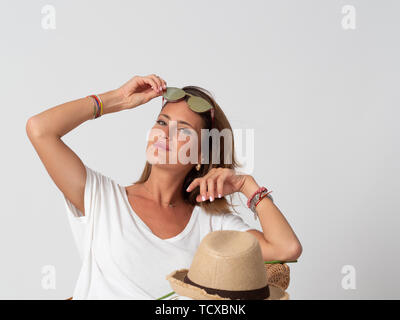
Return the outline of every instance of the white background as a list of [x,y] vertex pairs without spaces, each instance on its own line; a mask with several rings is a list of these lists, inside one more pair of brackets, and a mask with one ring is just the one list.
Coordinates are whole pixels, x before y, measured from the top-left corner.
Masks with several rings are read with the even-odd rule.
[[[29,117],[61,103],[117,88],[135,75],[158,74],[171,86],[198,85],[211,91],[235,129],[255,129],[254,169],[252,173],[258,183],[273,190],[274,199],[300,239],[304,249],[298,263],[291,264],[291,281],[288,291],[293,299],[400,299],[399,252],[399,163],[399,51],[400,4],[396,1],[174,1],[2,1],[0,5],[0,40],[1,147],[0,299],[63,299],[71,296],[79,272],[80,262],[68,223],[62,195],[49,176],[26,135],[25,126]],[[135,109],[111,114],[83,124],[62,138],[88,166],[128,186],[140,176],[145,162],[146,132],[152,127],[161,105],[161,97]],[[41,9],[50,3],[56,9],[56,29],[43,29]],[[351,4],[356,10],[356,28],[347,30],[342,27],[342,7]],[[42,267],[52,265],[56,271],[56,289],[42,288]],[[352,265],[356,272],[356,289],[342,288],[342,267]],[[259,227],[249,210],[243,206],[240,213],[249,224]]]

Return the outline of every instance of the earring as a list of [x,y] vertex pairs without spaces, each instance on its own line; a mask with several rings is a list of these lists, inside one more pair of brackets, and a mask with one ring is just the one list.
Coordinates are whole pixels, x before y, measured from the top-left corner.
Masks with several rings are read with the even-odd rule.
[[196,170],[199,171],[201,167],[201,164],[197,164],[196,166]]

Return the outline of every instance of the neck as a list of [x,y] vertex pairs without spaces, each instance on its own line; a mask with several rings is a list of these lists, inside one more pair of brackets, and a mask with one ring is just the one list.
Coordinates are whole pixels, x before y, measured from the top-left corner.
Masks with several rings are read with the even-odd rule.
[[181,192],[183,185],[184,178],[188,172],[186,170],[179,172],[161,168],[157,166],[153,166],[148,180],[144,182],[144,186],[149,193],[151,193],[152,197],[157,203],[159,206],[166,207],[170,204],[181,203],[183,199]]

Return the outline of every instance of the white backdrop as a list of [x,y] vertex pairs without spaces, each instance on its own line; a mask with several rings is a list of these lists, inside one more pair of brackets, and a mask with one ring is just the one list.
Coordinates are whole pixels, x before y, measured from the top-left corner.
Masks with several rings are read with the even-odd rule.
[[[275,201],[297,234],[303,246],[303,253],[298,263],[291,264],[291,281],[288,291],[293,299],[400,299],[400,278],[398,274],[399,252],[399,135],[399,18],[400,3],[396,1],[209,1],[41,1],[1,0],[0,5],[0,30],[1,154],[0,295],[1,299],[61,299],[71,296],[80,267],[80,261],[68,223],[62,195],[49,176],[26,136],[25,125],[29,117],[53,106],[94,93],[101,93],[118,87],[135,75],[159,74],[171,86],[198,85],[211,91],[231,122],[233,129],[254,129],[254,169],[252,173],[258,183],[271,189]],[[139,178],[145,162],[146,131],[152,126],[161,104],[161,97],[135,109],[106,115],[94,121],[88,121],[62,138],[88,166],[127,185]],[[259,228],[250,211],[243,206],[240,213],[248,223]],[[55,287],[46,287],[46,275],[51,271],[55,272]]]

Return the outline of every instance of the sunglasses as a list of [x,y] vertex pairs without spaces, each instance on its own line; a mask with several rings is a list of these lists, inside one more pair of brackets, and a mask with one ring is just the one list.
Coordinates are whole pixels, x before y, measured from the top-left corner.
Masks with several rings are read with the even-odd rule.
[[[175,102],[183,99],[188,96],[187,104],[191,110],[197,113],[202,113],[210,111],[211,116],[212,128],[214,128],[214,107],[207,101],[201,97],[195,96],[186,92],[182,89],[174,87],[167,87],[165,91],[162,96],[162,109],[167,102]],[[164,105],[164,100],[166,101]]]

